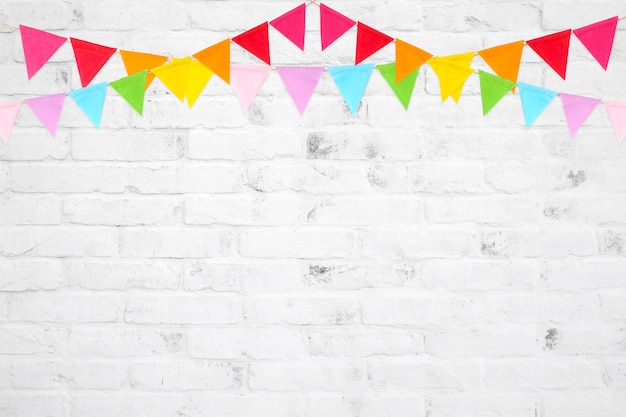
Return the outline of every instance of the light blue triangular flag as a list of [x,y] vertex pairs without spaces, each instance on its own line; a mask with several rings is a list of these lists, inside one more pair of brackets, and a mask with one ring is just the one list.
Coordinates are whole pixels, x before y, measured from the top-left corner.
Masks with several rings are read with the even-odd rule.
[[519,81],[518,84],[526,127],[529,128],[548,105],[556,96],[558,93],[555,91],[528,84]]
[[84,88],[71,91],[68,94],[76,103],[98,129],[100,125],[108,83],[106,82],[101,83],[90,86]]
[[345,100],[352,113],[355,115],[357,111],[362,98],[374,68],[375,64],[346,65],[327,67],[330,74]]

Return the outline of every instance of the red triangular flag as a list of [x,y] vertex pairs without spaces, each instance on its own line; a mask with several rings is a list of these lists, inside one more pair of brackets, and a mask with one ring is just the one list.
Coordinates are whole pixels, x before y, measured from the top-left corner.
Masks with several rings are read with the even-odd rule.
[[526,43],[551,67],[565,80],[568,59],[570,39],[571,37],[571,28],[563,31],[527,41]]
[[323,51],[357,23],[355,21],[328,7],[323,4],[320,4],[320,29],[322,50]]
[[73,38],[70,38],[74,52],[77,65],[81,81],[82,87],[86,87],[92,80],[111,57],[115,53],[117,49],[92,43],[86,41]]
[[67,40],[66,38],[26,26],[19,25],[28,77],[29,80],[38,71]]
[[358,64],[391,42],[395,39],[387,35],[360,22],[358,22],[357,31],[357,36],[356,57],[355,64]]
[[602,21],[577,29],[573,30],[574,33],[581,42],[606,71],[612,50],[617,24],[619,19],[616,15],[615,17]]
[[269,65],[271,63],[270,56],[270,51],[268,29],[268,21],[260,25],[245,32],[233,38],[232,41],[236,43]]
[[306,4],[303,3],[299,6],[275,19],[269,22],[271,25],[302,50],[304,50],[306,19]]

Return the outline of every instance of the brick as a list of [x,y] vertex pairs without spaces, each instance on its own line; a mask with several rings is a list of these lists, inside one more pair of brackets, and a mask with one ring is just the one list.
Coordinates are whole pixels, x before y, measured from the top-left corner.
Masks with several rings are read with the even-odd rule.
[[220,292],[239,292],[248,293],[285,291],[301,287],[301,281],[297,265],[293,262],[247,263],[212,263],[199,260],[185,266],[184,286],[186,290],[195,291],[210,290]]
[[63,345],[64,350],[73,357],[107,357],[113,359],[131,357],[142,357],[182,353],[184,334],[182,330],[170,329],[164,329],[152,327],[109,326],[105,327],[92,325],[88,327],[77,327],[72,329]]
[[332,357],[345,357],[352,358],[367,357],[379,355],[392,355],[396,356],[407,355],[416,355],[424,352],[424,343],[422,334],[408,329],[398,329],[391,327],[369,328],[354,328],[345,326],[338,329],[312,329],[309,333],[309,337],[311,354],[315,356]]
[[150,132],[133,134],[132,140],[128,138],[129,133],[125,130],[121,130],[109,132],[105,131],[94,132],[90,130],[81,130],[72,132],[72,156],[74,160],[93,161],[170,161],[180,159],[183,153],[185,136],[181,133],[167,132],[160,133]]
[[131,364],[130,369],[131,386],[136,389],[143,390],[170,391],[195,389],[214,390],[224,390],[241,388],[244,370],[244,365],[227,362],[179,360],[169,360],[167,361],[138,361]]
[[63,206],[63,211],[69,223],[89,225],[128,226],[172,225],[181,223],[182,211],[182,206],[179,200],[173,197],[169,198],[140,197],[124,198],[120,197],[110,197],[73,197],[65,199]]
[[16,192],[42,193],[43,192],[68,193],[85,192],[120,193],[124,192],[127,182],[126,168],[115,166],[101,166],[41,165],[31,165],[13,164],[10,168],[10,189]]
[[5,291],[10,292],[17,291],[40,290],[52,290],[66,287],[68,283],[62,263],[58,260],[48,260],[0,259],[0,291]]
[[120,317],[124,307],[123,299],[116,295],[97,295],[72,293],[62,294],[15,293],[11,296],[9,320],[14,321],[37,322],[80,322],[89,323],[116,322]]
[[53,139],[51,138],[49,132],[43,128],[38,127],[34,129],[16,129],[11,136],[11,146],[4,147],[0,148],[0,160],[9,161],[41,161],[49,158],[55,160],[64,160],[68,157],[70,149],[69,150],[70,132],[59,130]]
[[161,324],[233,324],[239,322],[242,317],[242,310],[241,301],[235,297],[222,295],[218,296],[151,296],[133,297],[128,299],[126,309],[124,313],[124,320],[128,323]]
[[330,290],[355,290],[365,288],[390,287],[400,287],[410,284],[417,279],[416,269],[414,265],[405,263],[357,262],[321,260],[313,261],[302,263],[301,269],[306,287],[311,289]]
[[62,219],[62,202],[60,199],[42,196],[8,195],[0,198],[0,222],[4,225],[51,225],[60,224]]
[[127,385],[128,377],[127,365],[123,363],[100,362],[88,361],[31,360],[13,362],[11,367],[12,383],[14,388],[23,389],[50,389],[67,387],[76,389],[93,389],[97,390],[110,389],[119,389]]
[[462,231],[454,231],[404,227],[400,229],[370,229],[362,236],[363,254],[372,257],[382,257],[394,259],[417,259],[435,257],[462,257],[470,252],[470,234]]
[[138,167],[134,167],[129,170],[128,185],[134,192],[144,194],[171,194],[194,193],[230,193],[240,191],[243,186],[243,172],[240,167],[232,165],[193,165],[188,164],[180,166]]
[[6,416],[35,417],[45,415],[49,417],[65,417],[66,410],[63,397],[56,393],[50,393],[30,392],[26,393],[16,392],[4,392],[0,394],[0,412]]
[[125,414],[144,417],[152,416],[157,417],[165,417],[173,415],[185,409],[186,402],[183,393],[153,392],[105,392],[101,393],[97,392],[82,392],[79,391],[72,393],[71,402],[75,415],[94,417],[105,417],[113,415],[121,415]]
[[45,354],[57,354],[61,352],[63,345],[67,339],[69,331],[58,328],[48,328],[39,324],[30,326],[21,323],[19,326],[2,326],[0,329],[0,351],[3,355],[22,355]]
[[121,231],[121,244],[120,251],[122,256],[133,258],[140,257],[163,258],[199,258],[227,256],[234,253],[236,236],[232,231],[224,229],[178,228],[131,228]]
[[309,325],[313,324],[326,325],[344,325],[357,323],[360,318],[359,306],[356,300],[341,298],[331,298],[327,296],[308,297],[269,296],[259,296],[247,298],[245,305],[246,314],[249,321],[253,323]]

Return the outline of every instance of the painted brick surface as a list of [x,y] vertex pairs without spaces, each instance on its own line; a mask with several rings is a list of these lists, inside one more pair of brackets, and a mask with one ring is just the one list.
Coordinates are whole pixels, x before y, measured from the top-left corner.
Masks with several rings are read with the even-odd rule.
[[[623,417],[626,404],[626,147],[617,145],[604,106],[596,109],[575,137],[570,139],[559,98],[526,130],[518,95],[508,95],[483,118],[478,77],[470,76],[459,104],[440,101],[438,79],[428,65],[421,67],[409,111],[405,111],[375,70],[356,116],[351,115],[328,72],[324,73],[303,117],[298,113],[275,70],[271,73],[247,113],[242,112],[232,88],[214,76],[192,110],[180,102],[156,79],[147,91],[143,117],[109,88],[101,128],[95,129],[74,102],[67,98],[56,137],[52,139],[28,107],[22,107],[9,144],[0,146],[0,416],[5,417],[481,417]],[[184,57],[299,6],[298,1],[97,0],[65,1],[6,0],[0,4],[0,22],[26,25],[119,48]],[[465,52],[581,26],[626,12],[623,0],[387,1],[327,2],[345,15],[439,55]],[[531,49],[524,50],[519,80],[564,92],[626,102],[626,22],[620,21],[608,70],[604,72],[576,38],[572,38],[567,82],[560,79]],[[0,26],[0,101],[8,101],[78,89],[80,82],[70,45],[64,45],[31,81],[27,80],[19,33]],[[306,49],[302,52],[270,26],[272,58],[275,65],[340,65],[354,62],[355,28],[323,52],[320,47],[318,7],[307,7]],[[93,82],[112,81],[125,76],[122,60],[116,54]],[[259,60],[233,43],[232,62],[258,64]],[[366,62],[393,62],[394,46],[389,44]],[[488,70],[478,56],[473,67]]]

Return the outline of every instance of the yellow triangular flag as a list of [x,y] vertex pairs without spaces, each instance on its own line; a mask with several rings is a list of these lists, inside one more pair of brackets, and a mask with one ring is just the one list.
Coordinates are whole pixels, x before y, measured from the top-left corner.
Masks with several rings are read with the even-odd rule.
[[187,87],[186,85],[185,95],[187,99],[187,103],[191,109],[199,96],[214,73],[197,60],[191,60],[189,63],[188,70]]
[[189,70],[190,57],[186,57],[184,58],[173,58],[171,62],[152,69],[150,71],[182,102],[184,100]]
[[474,71],[470,66],[475,54],[473,51],[467,53],[438,57],[434,57],[428,60],[429,65],[438,76],[439,80],[442,102],[451,97],[458,103],[464,84],[467,79]]

